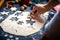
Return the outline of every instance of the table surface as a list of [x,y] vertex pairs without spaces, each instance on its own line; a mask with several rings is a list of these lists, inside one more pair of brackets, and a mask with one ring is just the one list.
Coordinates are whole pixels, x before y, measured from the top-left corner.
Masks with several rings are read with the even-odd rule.
[[[28,36],[17,36],[17,35],[14,35],[6,32],[7,32],[3,31],[3,29],[1,28],[1,26],[0,26],[0,35],[3,38],[8,40],[8,39],[11,39],[12,40],[13,39],[14,40],[15,39],[15,40],[18,39],[18,40],[32,40],[32,39],[34,37],[34,38],[39,38],[42,34],[43,31],[41,30],[36,33],[33,34]],[[6,20],[9,16],[16,12],[15,11],[11,11],[10,9],[6,9],[5,7],[2,7],[2,9],[0,10],[1,11],[0,13],[0,23],[2,23],[4,20]],[[24,12],[30,12],[31,11],[31,7],[27,7],[27,9],[26,10],[24,10]],[[16,7],[17,9],[16,11],[19,11],[19,7],[20,7],[19,4],[15,4],[14,7]],[[4,14],[5,15],[1,14],[1,12],[8,12],[9,13],[8,15],[7,14]],[[16,5],[18,5],[16,6]],[[2,10],[2,11],[1,10]]]
[[[12,39],[10,40],[32,40],[32,38],[38,38],[42,35],[44,28],[45,27],[40,28],[42,29],[36,33],[33,34],[28,36],[20,36],[9,34],[11,33],[4,32],[2,28],[1,27],[0,25],[0,38],[4,40],[7,39],[8,40]],[[16,11],[11,11],[10,9],[6,9],[4,6],[0,9],[0,23],[1,23],[11,15]],[[20,8],[19,4],[16,4],[13,6],[17,8],[16,12],[17,11],[19,11],[19,6]],[[27,9],[23,11],[26,12],[29,11],[27,12],[31,11],[31,7],[27,7]],[[1,12],[4,12],[2,11],[9,12],[8,16],[7,13],[6,15],[2,15]],[[53,15],[50,15],[48,20],[49,20],[53,17],[50,17]],[[16,5],[17,5],[17,6],[16,7]],[[52,12],[53,12],[53,11],[52,10]],[[46,16],[45,15],[45,17],[46,17]]]

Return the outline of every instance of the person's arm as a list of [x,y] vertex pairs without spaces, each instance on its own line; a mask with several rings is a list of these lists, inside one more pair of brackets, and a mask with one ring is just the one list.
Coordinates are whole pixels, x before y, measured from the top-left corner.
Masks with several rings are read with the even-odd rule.
[[[60,3],[57,0],[49,0],[49,2],[46,4],[44,6],[40,7],[40,9],[39,9],[40,13],[42,13],[42,11],[43,11],[43,13],[49,10],[58,4]],[[39,40],[47,40],[46,34],[44,32],[43,35],[39,39]],[[37,6],[33,9],[33,13],[35,10]],[[32,15],[38,18],[36,14]],[[39,5],[38,5],[39,6]],[[42,9],[43,9],[43,10]],[[42,11],[41,10],[42,10]],[[45,10],[45,11],[44,11]],[[39,14],[38,14],[39,15]],[[36,15],[36,16],[35,15]],[[37,19],[38,20],[38,19]]]
[[[50,10],[52,8],[58,4],[60,3],[56,0],[49,0],[49,2],[45,4],[35,4],[35,5],[32,10],[33,13],[38,14],[38,15]],[[35,11],[36,11],[36,12],[35,13]]]
[[[50,22],[51,24],[48,25],[51,25],[52,24],[51,28],[52,27],[51,30],[49,30],[52,33],[50,34],[51,36],[50,37],[52,37],[53,35],[51,35],[51,34],[54,34],[55,33],[57,35],[59,32],[58,33],[55,33],[56,31],[53,31],[53,32],[51,31],[53,29],[54,30],[55,27],[55,30],[59,30],[59,23],[60,23],[59,21],[59,16],[58,15],[59,15],[59,13],[55,15],[55,17],[53,18],[54,20],[53,20]],[[49,2],[47,3],[47,5],[45,6],[45,8],[51,9],[52,7],[54,7],[55,5],[59,4],[59,2],[57,0],[49,0]],[[48,40],[48,37],[45,36],[49,34],[43,33],[43,35],[39,38],[39,40]],[[56,26],[56,25],[58,25]],[[55,37],[57,37],[55,36]],[[53,22],[53,23],[52,23]],[[59,22],[59,23],[58,22]],[[48,32],[49,33],[49,32]],[[52,38],[51,39],[52,39]]]
[[44,6],[47,10],[47,11],[52,8],[58,4],[60,3],[56,0],[49,0],[47,4]]
[[33,8],[31,13],[32,17],[33,18],[39,21],[40,20],[42,19],[39,18],[40,14],[42,14],[47,11],[48,11],[52,8],[58,4],[60,3],[56,0],[48,0],[50,1],[46,4],[35,4],[35,6]]

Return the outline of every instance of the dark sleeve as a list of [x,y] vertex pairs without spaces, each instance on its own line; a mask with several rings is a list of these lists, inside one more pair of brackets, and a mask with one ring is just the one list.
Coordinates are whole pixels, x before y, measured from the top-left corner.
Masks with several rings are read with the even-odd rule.
[[56,39],[57,40],[59,38],[60,40],[60,10],[59,10],[50,21],[47,26],[47,28],[45,32],[46,33],[46,37],[51,40],[55,40]]

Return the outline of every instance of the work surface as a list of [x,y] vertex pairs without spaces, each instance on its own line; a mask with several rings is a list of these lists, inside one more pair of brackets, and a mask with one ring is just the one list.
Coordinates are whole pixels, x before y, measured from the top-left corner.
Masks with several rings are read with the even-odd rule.
[[[40,29],[41,30],[31,35],[28,36],[13,35],[14,33],[12,34],[7,31],[6,33],[2,28],[3,25],[0,27],[0,36],[6,39],[11,39],[12,40],[13,39],[14,40],[14,39],[17,39],[17,40],[32,40],[32,38],[39,38],[42,34],[43,31]],[[10,9],[7,9],[5,8],[4,7],[2,8],[3,10],[2,12],[7,12],[2,14],[2,15],[0,11],[0,26],[3,22],[6,21],[10,16],[14,15],[14,13],[16,13],[17,11],[19,11],[19,5],[17,4],[18,6],[16,7],[16,10],[14,11]],[[31,10],[30,10],[30,7],[28,7],[26,10],[24,10],[24,12],[30,12]],[[17,14],[14,19],[12,19],[12,22],[13,20],[16,21],[16,20],[14,20],[14,19],[17,19],[18,20],[18,18],[16,18]],[[22,24],[23,22],[21,22]],[[15,30],[17,32],[17,30]],[[13,5],[16,6],[16,5]],[[20,25],[19,23],[18,24]],[[17,21],[17,22],[19,22]],[[8,28],[7,28],[8,29]],[[19,30],[18,30],[19,31]]]
[[[39,38],[42,33],[42,30],[40,28],[37,30],[38,32],[35,33],[33,32],[34,34],[32,34],[28,36],[25,35],[25,36],[20,36],[18,32],[18,35],[14,35],[14,32],[12,34],[8,32],[8,30],[7,30],[7,33],[6,30],[4,31],[4,29],[2,29],[3,24],[2,24],[4,21],[6,21],[7,19],[9,19],[10,15],[12,19],[10,19],[11,20],[13,21],[14,19],[12,18],[12,15],[14,15],[17,11],[19,11],[19,5],[18,4],[14,5],[15,6],[14,8],[17,9],[13,11],[13,10],[10,9],[7,9],[4,7],[2,9],[4,9],[0,12],[0,24],[1,26],[0,26],[0,36],[3,37],[6,39],[7,38],[7,39],[16,39],[17,40],[18,39],[18,40],[32,40],[32,38]],[[31,7],[28,7],[26,10],[24,10],[24,12],[30,12],[31,11]],[[18,16],[19,14],[17,14],[15,16]],[[16,18],[15,23],[18,17],[17,18],[15,17]],[[18,24],[20,25],[20,23],[18,23],[18,21],[17,22]],[[22,33],[25,34],[26,32]],[[18,5],[16,8],[16,5]],[[31,25],[28,23],[28,25]],[[18,31],[20,31],[20,29]],[[40,31],[38,31],[40,29]],[[17,32],[17,30],[15,30]],[[6,28],[9,29],[9,28]],[[8,25],[8,23],[7,24]],[[20,17],[19,17],[20,18]],[[13,23],[14,24],[14,23]],[[11,25],[11,24],[10,24]],[[15,28],[15,27],[14,27]],[[11,28],[12,29],[12,28]],[[34,28],[33,29],[34,29]],[[11,30],[12,31],[12,30]],[[28,34],[27,34],[28,35]]]

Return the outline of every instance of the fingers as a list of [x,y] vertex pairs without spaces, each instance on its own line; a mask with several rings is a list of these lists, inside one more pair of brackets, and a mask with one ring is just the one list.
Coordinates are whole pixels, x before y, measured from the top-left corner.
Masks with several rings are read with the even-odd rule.
[[30,14],[31,18],[35,19],[35,17],[39,16],[38,10],[38,6],[37,8],[36,3],[32,10]]
[[32,12],[36,12],[36,11],[38,7],[37,8],[36,3],[34,7],[33,6]]
[[33,7],[33,11],[32,9],[31,14],[36,14],[37,13],[37,9],[36,8],[34,9]]
[[38,16],[37,12],[38,13],[36,9],[35,11],[30,13],[31,18],[34,19],[36,19],[34,18]]
[[35,5],[32,10],[32,12],[34,12],[38,9],[36,7],[35,9]]
[[35,19],[35,15],[32,14],[31,17],[31,19]]

